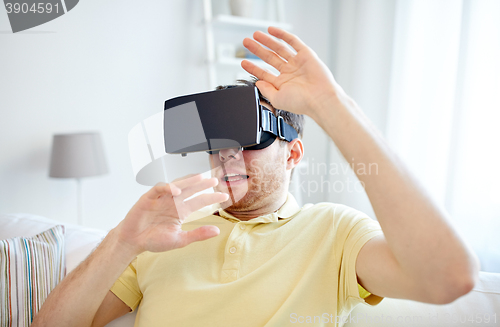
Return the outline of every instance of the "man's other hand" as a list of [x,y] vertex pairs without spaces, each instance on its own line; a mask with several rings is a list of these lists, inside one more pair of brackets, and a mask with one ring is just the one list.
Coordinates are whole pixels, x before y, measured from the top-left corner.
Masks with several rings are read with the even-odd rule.
[[[332,96],[340,96],[344,95],[342,88],[336,83],[332,74],[326,65],[318,58],[317,54],[296,36],[279,28],[269,27],[268,31],[270,35],[258,31],[253,34],[253,39],[245,38],[242,43],[248,50],[278,70],[280,74],[277,76],[247,60],[243,61],[241,65],[247,72],[257,77],[259,80],[256,84],[260,91],[271,103],[274,107],[299,114],[304,114],[314,118],[317,114],[314,108],[319,108],[321,103]],[[285,44],[278,40],[284,40]]]
[[205,179],[200,175],[195,175],[184,179],[167,184],[159,183],[141,197],[129,212],[125,218],[116,228],[116,234],[121,245],[136,255],[146,251],[161,252],[183,247],[193,242],[205,240],[218,235],[220,231],[216,226],[205,226],[189,231],[184,231],[180,228],[183,222],[191,213],[209,205],[222,202],[227,200],[228,194],[218,193],[201,194],[191,198],[194,194],[217,185],[218,181],[216,178]]

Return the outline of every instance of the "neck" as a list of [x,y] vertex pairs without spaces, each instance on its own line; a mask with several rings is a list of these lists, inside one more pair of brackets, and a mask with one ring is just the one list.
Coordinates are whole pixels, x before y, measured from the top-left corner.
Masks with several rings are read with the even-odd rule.
[[237,211],[233,211],[230,207],[224,210],[240,220],[245,221],[261,216],[269,214],[275,212],[283,206],[286,201],[287,197],[287,193],[285,193],[276,200],[269,203],[259,208],[253,210]]

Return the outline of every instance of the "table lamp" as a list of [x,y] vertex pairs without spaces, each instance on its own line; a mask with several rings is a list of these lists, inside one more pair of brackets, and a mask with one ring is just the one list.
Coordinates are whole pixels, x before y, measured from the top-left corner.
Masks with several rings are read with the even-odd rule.
[[89,132],[87,133],[55,134],[53,138],[49,176],[56,178],[75,178],[77,182],[77,220],[78,224],[83,224],[82,201],[82,193],[81,178],[102,175],[108,173],[108,169],[105,157],[100,134],[96,132]]

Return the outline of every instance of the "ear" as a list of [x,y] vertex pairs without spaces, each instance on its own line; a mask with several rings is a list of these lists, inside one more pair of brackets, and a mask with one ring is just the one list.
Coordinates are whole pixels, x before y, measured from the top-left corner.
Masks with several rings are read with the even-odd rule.
[[286,170],[290,170],[297,166],[302,159],[304,154],[303,142],[298,138],[296,138],[287,144],[287,153]]

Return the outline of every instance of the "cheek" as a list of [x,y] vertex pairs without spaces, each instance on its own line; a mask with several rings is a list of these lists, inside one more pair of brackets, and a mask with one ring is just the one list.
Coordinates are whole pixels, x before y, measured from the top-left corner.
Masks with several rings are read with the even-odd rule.
[[284,168],[284,163],[281,157],[276,158],[276,157],[265,158],[259,157],[261,158],[253,158],[246,163],[246,168],[248,173],[254,177],[264,180],[276,178],[281,172]]
[[254,150],[252,151],[248,151],[248,153],[244,158],[245,164],[247,169],[251,171],[255,171],[256,170],[261,171],[269,160],[267,157],[258,152],[260,150]]
[[278,142],[276,142],[266,148],[261,150],[253,150],[243,151],[244,160],[247,170],[255,175],[259,175],[263,176],[271,174],[274,175],[280,171],[286,169],[285,164],[286,163],[285,154],[283,150],[280,146]]
[[208,157],[209,162],[211,167],[213,167],[218,164],[219,159],[218,155],[210,154]]

